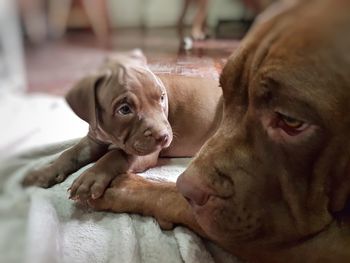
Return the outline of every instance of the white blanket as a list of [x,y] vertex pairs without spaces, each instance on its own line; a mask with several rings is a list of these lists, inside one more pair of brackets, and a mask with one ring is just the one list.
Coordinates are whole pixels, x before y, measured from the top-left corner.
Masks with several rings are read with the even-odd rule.
[[[162,231],[155,219],[132,214],[121,214],[102,212],[96,212],[76,204],[68,198],[67,190],[73,181],[87,166],[71,176],[64,182],[49,189],[43,189],[35,187],[23,189],[19,182],[28,170],[42,165],[57,157],[60,152],[70,146],[75,141],[46,145],[48,141],[53,142],[62,139],[62,133],[52,134],[52,139],[48,140],[44,136],[40,139],[45,130],[61,127],[62,123],[66,123],[65,130],[70,130],[70,125],[74,126],[79,120],[71,121],[76,117],[70,113],[62,99],[45,97],[10,97],[7,101],[1,101],[1,118],[7,118],[7,124],[15,130],[1,133],[11,144],[4,142],[0,147],[2,155],[17,153],[0,161],[0,262],[10,263],[15,262],[46,263],[65,262],[69,263],[80,262],[84,263],[107,262],[156,262],[238,262],[235,258],[213,244],[200,238],[188,229],[179,226],[171,231]],[[168,159],[160,166],[143,173],[145,177],[175,181],[177,177],[185,168],[189,159]],[[50,111],[57,112],[49,117],[37,120],[29,119],[33,112],[41,117],[50,115]],[[6,115],[15,109],[12,119]],[[40,147],[35,150],[27,149],[34,145]],[[21,144],[19,138],[26,138]],[[79,127],[82,132],[87,127]],[[20,148],[23,154],[17,154]],[[32,129],[36,132],[28,133]],[[73,130],[71,138],[75,135]]]

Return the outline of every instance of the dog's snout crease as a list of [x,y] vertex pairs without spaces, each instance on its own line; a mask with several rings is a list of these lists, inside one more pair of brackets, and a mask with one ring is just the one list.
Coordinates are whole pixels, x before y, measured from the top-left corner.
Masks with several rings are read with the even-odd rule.
[[194,205],[202,206],[206,204],[210,196],[210,193],[204,189],[198,184],[193,180],[192,180],[186,176],[182,175],[178,178],[178,179],[176,184],[178,189],[184,197],[188,200],[191,205],[196,204]]

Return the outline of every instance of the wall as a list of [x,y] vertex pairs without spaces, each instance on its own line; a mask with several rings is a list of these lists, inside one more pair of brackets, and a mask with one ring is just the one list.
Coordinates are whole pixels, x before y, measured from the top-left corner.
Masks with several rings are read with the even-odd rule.
[[[183,4],[183,0],[107,0],[112,24],[113,27],[133,27],[142,26],[151,27],[172,26],[176,24],[181,8]],[[242,17],[244,13],[244,8],[239,0],[211,0],[210,5],[208,19],[208,24],[211,26],[215,26],[218,19],[232,18],[236,18],[238,19]],[[191,8],[186,21],[189,22],[193,16],[194,12],[193,8]]]

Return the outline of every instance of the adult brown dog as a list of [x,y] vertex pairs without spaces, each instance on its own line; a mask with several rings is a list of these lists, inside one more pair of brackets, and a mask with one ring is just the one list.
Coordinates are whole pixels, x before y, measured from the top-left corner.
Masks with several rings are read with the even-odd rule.
[[113,178],[120,174],[127,172],[139,172],[156,165],[159,156],[182,157],[193,156],[217,128],[222,116],[222,103],[218,103],[222,96],[222,91],[215,80],[188,77],[182,76],[156,75],[148,68],[145,57],[138,49],[130,53],[117,55],[105,64],[100,73],[85,77],[68,93],[66,98],[75,113],[90,124],[89,133],[78,144],[64,152],[57,160],[45,167],[31,172],[24,179],[23,184],[49,187],[66,179],[70,174],[89,163],[97,161],[94,165],[77,178],[70,188],[71,198],[81,200],[100,197]]
[[224,101],[224,117],[219,129],[203,147],[187,169],[178,179],[177,185],[153,183],[130,174],[118,177],[100,200],[90,200],[89,204],[94,208],[119,212],[135,212],[188,226],[201,235],[214,241],[234,254],[250,262],[350,262],[350,223],[348,219],[350,180],[350,14],[350,0],[310,0],[297,2],[269,19],[262,17],[243,41],[239,50],[230,57],[221,77]]

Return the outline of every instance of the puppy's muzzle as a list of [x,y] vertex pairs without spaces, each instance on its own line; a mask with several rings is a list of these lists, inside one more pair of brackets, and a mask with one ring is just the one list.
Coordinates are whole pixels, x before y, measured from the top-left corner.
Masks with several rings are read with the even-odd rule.
[[144,136],[147,137],[153,137],[157,145],[159,145],[163,147],[165,147],[169,146],[170,142],[170,136],[168,132],[166,130],[158,132],[152,132],[151,130],[147,130],[144,132]]

